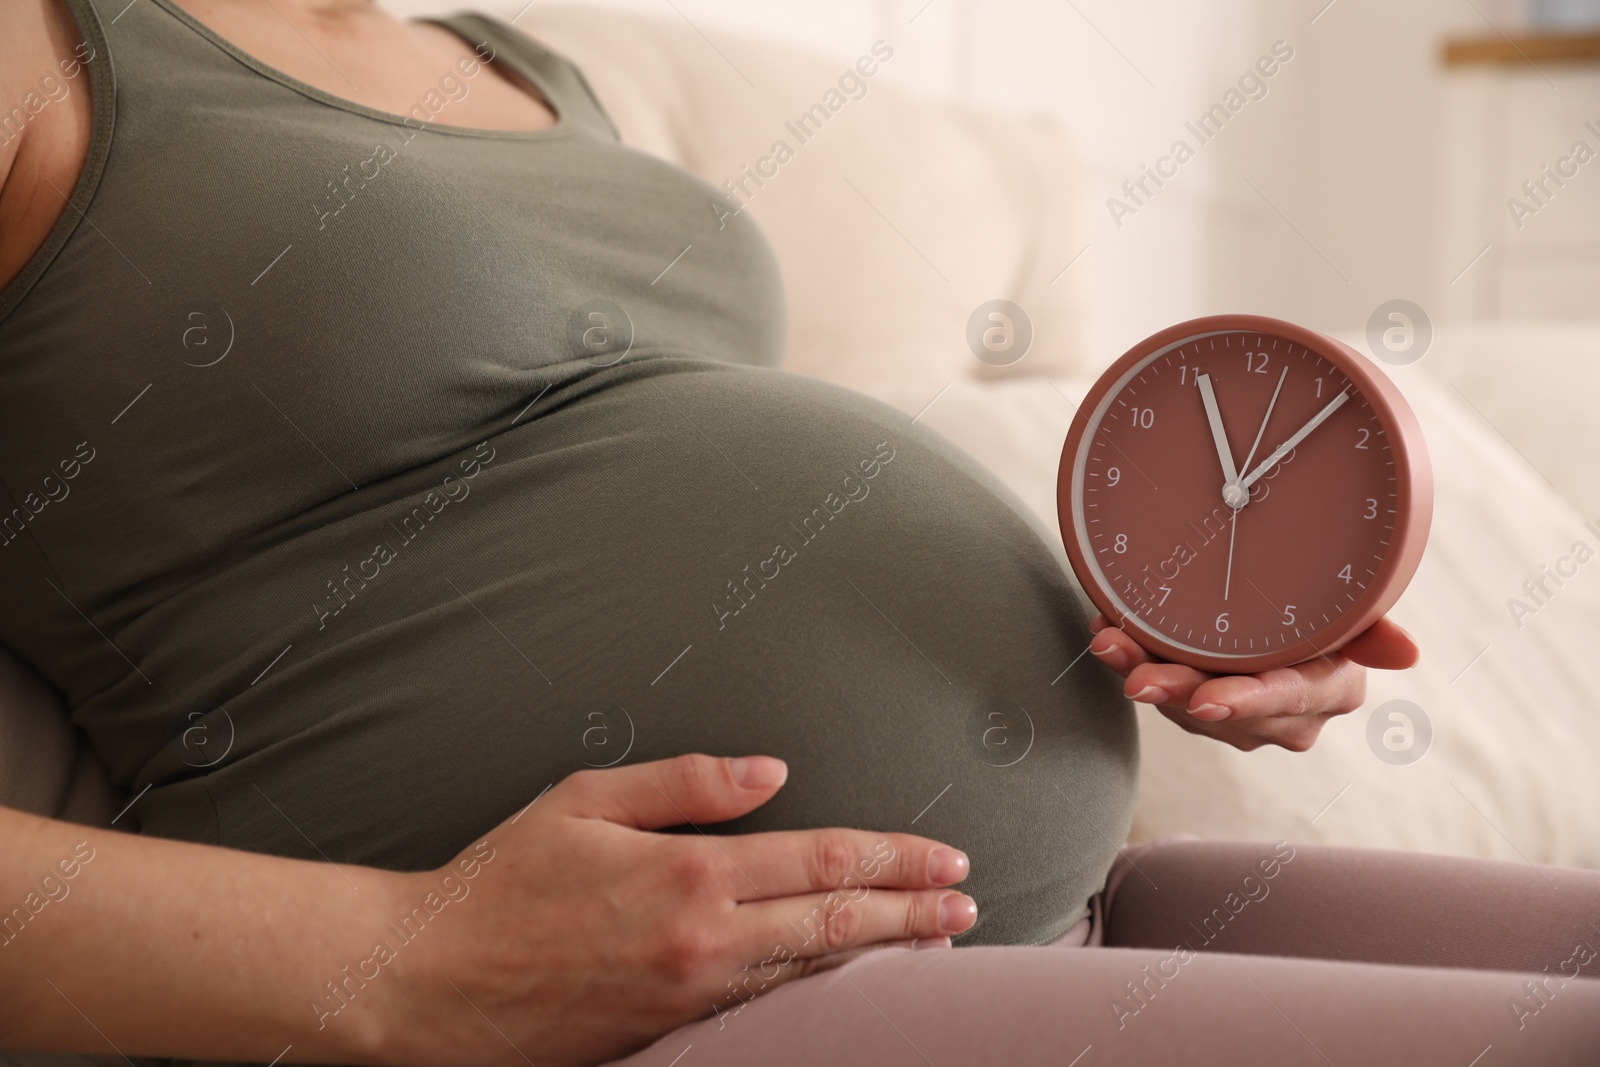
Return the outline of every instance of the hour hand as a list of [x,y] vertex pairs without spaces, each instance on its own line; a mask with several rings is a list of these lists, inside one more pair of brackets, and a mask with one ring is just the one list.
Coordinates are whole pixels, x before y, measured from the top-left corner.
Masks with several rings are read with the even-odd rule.
[[1202,374],[1197,377],[1197,382],[1224,477],[1224,488],[1238,484],[1239,479],[1226,436],[1212,382],[1207,374]]

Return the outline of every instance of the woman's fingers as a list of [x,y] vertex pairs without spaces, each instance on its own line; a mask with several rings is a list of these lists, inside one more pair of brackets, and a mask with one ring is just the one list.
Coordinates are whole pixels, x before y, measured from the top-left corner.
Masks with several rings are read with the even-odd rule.
[[1307,751],[1312,747],[1330,716],[1326,714],[1268,717],[1235,721],[1229,720],[1214,722],[1201,721],[1185,710],[1176,708],[1160,708],[1162,714],[1189,732],[1210,738],[1247,752],[1268,745],[1276,745],[1295,752]]
[[1356,710],[1366,698],[1366,668],[1403,670],[1416,664],[1420,652],[1414,640],[1398,625],[1384,617],[1338,651],[1298,665],[1252,675],[1212,675],[1155,658],[1139,646],[1102,614],[1091,620],[1091,652],[1125,678],[1124,692],[1132,699],[1158,706],[1164,715],[1187,730],[1248,750],[1272,743],[1294,751],[1309,750],[1329,718]]
[[[1112,669],[1126,677],[1129,671],[1140,665],[1156,661],[1124,631],[1106,624],[1097,631],[1089,647],[1090,652]],[[1095,622],[1106,623],[1104,616],[1098,616]]]
[[969,857],[955,848],[919,836],[836,829],[778,832],[724,837],[715,845],[742,874],[727,883],[737,901],[779,898],[837,890],[856,892],[866,888],[914,890],[947,886],[964,880],[970,872]]
[[1420,658],[1420,649],[1406,631],[1385,616],[1346,645],[1340,651],[1355,662],[1366,667],[1387,670],[1403,670],[1414,666]]
[[1130,699],[1159,706],[1191,706],[1194,693],[1214,676],[1183,666],[1160,662],[1154,662],[1136,667],[1127,677],[1124,692]]
[[[1091,642],[1090,651],[1127,680],[1123,692],[1131,699],[1160,706],[1188,705],[1192,693],[1212,676],[1188,667],[1157,660],[1135,643],[1125,631],[1107,626],[1102,628]],[[1095,621],[1105,622],[1103,615]]]
[[1271,717],[1292,717],[1313,714],[1342,714],[1358,708],[1365,696],[1366,670],[1337,653],[1331,656],[1260,674],[1216,677],[1198,688],[1191,697],[1190,707],[1198,717],[1208,721],[1261,719]]
[[[724,837],[713,850],[706,841],[682,840],[684,854],[698,857],[678,871],[697,881],[712,871],[711,887],[740,901],[727,913],[727,895],[711,902],[717,910],[685,944],[738,967],[725,984],[725,1000],[741,1002],[788,981],[840,965],[867,951],[885,947],[949,947],[949,938],[970,929],[977,917],[975,901],[958,891],[932,887],[965,878],[970,866],[961,852],[915,836],[831,829]],[[734,863],[742,869],[731,878],[725,877]]]
[[1090,649],[1096,656],[1123,675],[1127,682],[1124,691],[1131,699],[1160,706],[1183,707],[1203,721],[1304,714],[1320,710],[1338,715],[1358,707],[1365,694],[1364,668],[1402,670],[1414,665],[1420,655],[1416,643],[1402,628],[1385,617],[1336,653],[1294,666],[1260,674],[1215,676],[1157,659],[1138,646],[1124,631],[1111,626],[1104,616],[1097,616],[1090,626],[1096,631]]
[[691,754],[668,759],[607,769],[575,772],[557,785],[543,802],[546,808],[574,816],[599,819],[637,829],[650,830],[692,823],[717,823],[738,817],[769,801],[787,779],[787,768],[783,761],[761,755],[733,759]]
[[853,892],[838,891],[786,899],[757,901],[740,905],[733,916],[732,933],[737,942],[760,947],[760,952],[781,944],[790,959],[809,959],[829,956],[870,945],[955,936],[971,928],[976,920],[976,907],[972,899],[954,890],[926,890],[920,891],[874,890],[863,887]]

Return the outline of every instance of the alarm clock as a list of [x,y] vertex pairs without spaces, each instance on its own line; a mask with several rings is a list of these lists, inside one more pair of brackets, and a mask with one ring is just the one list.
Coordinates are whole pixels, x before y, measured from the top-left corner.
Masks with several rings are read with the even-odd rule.
[[1397,602],[1420,562],[1431,522],[1433,493],[1429,458],[1419,423],[1397,388],[1373,362],[1335,339],[1284,321],[1249,315],[1224,315],[1183,322],[1142,341],[1115,362],[1096,382],[1075,415],[1062,454],[1056,488],[1064,546],[1083,589],[1102,612],[1154,656],[1212,673],[1258,673],[1327,655],[1364,631]]

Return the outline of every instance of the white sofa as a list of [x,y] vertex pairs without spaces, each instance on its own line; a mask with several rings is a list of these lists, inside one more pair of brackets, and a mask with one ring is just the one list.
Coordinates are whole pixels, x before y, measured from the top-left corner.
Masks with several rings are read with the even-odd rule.
[[[1432,445],[1439,485],[1433,544],[1411,589],[1394,613],[1424,647],[1423,665],[1406,674],[1374,676],[1367,708],[1331,725],[1309,755],[1269,749],[1247,754],[1184,733],[1143,708],[1144,768],[1135,839],[1176,832],[1349,843],[1600,867],[1600,722],[1589,673],[1600,647],[1600,563],[1583,570],[1519,630],[1505,603],[1580,538],[1600,550],[1600,534],[1585,529],[1576,507],[1600,516],[1600,477],[1588,460],[1600,443],[1588,401],[1599,384],[1600,330],[1508,328],[1440,334],[1423,362],[1393,372],[1417,409]],[[842,108],[748,204],[776,248],[789,291],[789,368],[861,389],[920,416],[987,464],[1054,528],[1055,464],[1075,400],[1112,353],[1085,350],[1083,267],[1062,271],[1085,244],[1080,172],[1059,123],[913,99],[878,78]],[[847,66],[760,42],[717,38],[722,51],[759,75],[759,92],[687,24],[536,4],[517,24],[579,63],[630,145],[675,161],[720,186],[788,135],[783,123],[820,101]],[[105,822],[120,802],[70,729],[56,695],[0,651],[0,802],[86,822]],[[963,339],[967,316],[983,300],[1009,298],[1029,311],[1037,334],[1031,352],[1004,371],[975,360]],[[1432,749],[1418,764],[1392,767],[1368,751],[1364,722],[1376,704],[1401,696],[1422,706],[1435,729]],[[478,7],[509,18],[523,0],[487,0]],[[409,11],[442,5],[394,0]]]

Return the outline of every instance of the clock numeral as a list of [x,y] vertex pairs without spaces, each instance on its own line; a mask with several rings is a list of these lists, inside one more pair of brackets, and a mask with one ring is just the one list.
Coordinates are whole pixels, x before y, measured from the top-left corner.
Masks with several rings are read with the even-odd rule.
[[1295,605],[1289,604],[1285,606],[1283,613],[1283,625],[1288,626],[1294,625],[1296,617],[1294,611]]
[[1268,354],[1263,352],[1247,352],[1247,372],[1267,374]]
[[1371,520],[1377,518],[1378,514],[1378,501],[1374,498],[1367,498],[1367,509],[1363,516],[1366,519]]
[[1370,432],[1364,428],[1358,428],[1359,437],[1355,447],[1356,449],[1367,450],[1367,442],[1370,438]]
[[1128,546],[1128,536],[1124,533],[1117,535],[1113,543],[1113,550],[1119,554],[1126,554]]
[[1345,583],[1349,584],[1353,581],[1352,566],[1348,562],[1336,576]]
[[1215,627],[1218,633],[1225,633],[1229,630],[1230,624],[1228,618],[1228,612],[1222,612],[1217,618],[1215,622]]
[[1131,411],[1132,425],[1138,428],[1148,429],[1153,427],[1155,418],[1153,408],[1145,407],[1133,407]]
[[1107,469],[1105,476],[1107,480],[1108,487],[1115,487],[1120,483],[1121,477],[1120,469],[1114,466]]
[[1319,398],[1322,396],[1322,387],[1323,379],[1319,377],[1315,379],[1316,385],[1316,397]]
[[1162,592],[1162,596],[1158,602],[1158,606],[1164,605],[1172,590],[1167,586],[1163,585],[1158,587]]

